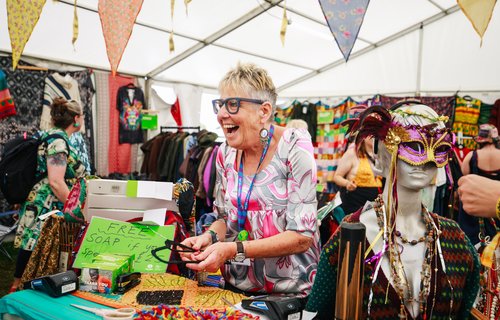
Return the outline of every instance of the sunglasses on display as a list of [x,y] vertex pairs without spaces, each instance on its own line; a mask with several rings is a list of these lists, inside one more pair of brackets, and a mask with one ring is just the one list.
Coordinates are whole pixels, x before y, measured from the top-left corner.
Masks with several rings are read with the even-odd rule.
[[233,114],[237,114],[241,105],[241,102],[248,102],[261,105],[266,101],[255,99],[241,98],[233,97],[229,97],[231,98],[222,99],[218,99],[212,100],[213,108],[215,114],[219,114],[218,113],[223,106],[225,106],[228,113]]

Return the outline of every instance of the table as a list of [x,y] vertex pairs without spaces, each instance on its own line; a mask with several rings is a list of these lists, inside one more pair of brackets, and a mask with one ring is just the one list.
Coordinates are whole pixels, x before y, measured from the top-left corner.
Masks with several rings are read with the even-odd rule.
[[[0,317],[0,319],[10,319],[12,320],[20,318],[26,320],[66,320],[70,319],[87,320],[102,320],[102,317],[74,307],[70,304],[77,304],[95,308],[112,309],[106,306],[102,305],[71,295],[66,295],[56,298],[54,298],[40,291],[28,290],[24,290],[9,294],[0,299],[0,316],[7,315],[11,315],[15,317]],[[315,314],[304,310],[302,320],[312,320]],[[241,308],[241,304],[237,304],[236,307],[242,311],[248,313],[255,315],[259,315],[262,320],[269,320],[260,314],[254,313]]]
[[66,295],[56,298],[54,298],[40,291],[28,290],[24,290],[9,294],[0,299],[0,315],[7,314],[18,316],[25,320],[33,319],[34,320],[66,320],[70,319],[89,320],[102,320],[102,317],[74,307],[70,304],[77,304],[96,308],[111,309],[111,308],[95,303],[70,295]]

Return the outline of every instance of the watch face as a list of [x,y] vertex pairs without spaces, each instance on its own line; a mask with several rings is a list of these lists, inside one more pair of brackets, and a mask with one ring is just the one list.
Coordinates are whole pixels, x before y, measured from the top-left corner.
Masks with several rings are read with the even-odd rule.
[[240,253],[236,254],[236,255],[234,259],[235,262],[243,262],[245,259],[245,255],[243,253]]

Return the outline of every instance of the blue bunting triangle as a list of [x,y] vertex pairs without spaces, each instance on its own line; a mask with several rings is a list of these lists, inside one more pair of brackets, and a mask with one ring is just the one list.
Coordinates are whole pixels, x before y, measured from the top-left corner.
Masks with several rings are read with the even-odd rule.
[[346,62],[348,61],[351,52],[359,33],[369,2],[369,0],[319,0],[319,2],[326,20],[338,46],[342,53]]

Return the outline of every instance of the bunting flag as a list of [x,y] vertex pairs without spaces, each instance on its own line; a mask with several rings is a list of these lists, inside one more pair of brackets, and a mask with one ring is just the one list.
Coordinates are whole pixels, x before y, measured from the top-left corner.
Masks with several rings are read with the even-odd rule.
[[496,0],[483,0],[479,1],[475,0],[457,0],[458,3],[462,11],[472,24],[475,30],[481,38],[481,45],[482,43],[482,39],[491,19]]
[[98,10],[101,21],[104,36],[105,40],[107,53],[111,68],[112,74],[115,75],[124,51],[131,35],[134,24],[142,6],[143,0],[131,0],[127,1],[121,0],[99,0],[98,6]]
[[[171,13],[172,29],[169,38],[169,52],[172,53],[175,51],[174,38],[173,39],[174,31],[174,22],[173,17],[174,19],[175,0],[171,0]],[[186,14],[187,12],[187,2],[186,4]]]
[[46,0],[7,0],[7,6],[8,26],[11,44],[12,54],[12,61],[13,69],[16,68],[25,46],[29,39],[35,26],[37,23]]
[[78,27],[79,28],[77,12],[77,0],[75,0],[74,3],[74,13],[73,30],[72,43],[74,48],[76,42],[78,38],[79,31]]
[[346,62],[348,61],[351,52],[359,33],[369,2],[369,0],[319,0],[323,13],[330,29],[336,41],[338,46],[342,53]]
[[188,4],[193,0],[184,0],[185,7],[186,11],[186,16],[188,16]]
[[283,10],[284,10],[283,13],[282,22],[280,32],[280,36],[283,48],[285,44],[286,29],[287,31],[288,21],[286,11],[286,0],[285,3]]

